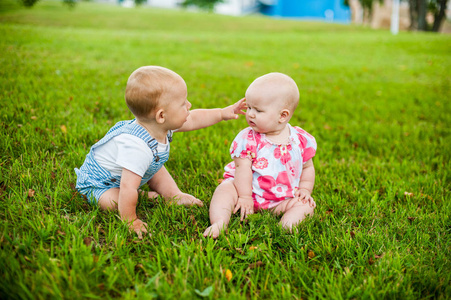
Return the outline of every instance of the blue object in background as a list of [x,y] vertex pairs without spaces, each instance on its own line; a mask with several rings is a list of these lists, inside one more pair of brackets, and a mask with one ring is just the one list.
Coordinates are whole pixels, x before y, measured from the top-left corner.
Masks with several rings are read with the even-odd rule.
[[266,0],[260,1],[262,4],[261,13],[271,16],[295,18],[299,18],[323,20],[333,22],[350,23],[351,19],[350,7],[344,5],[344,0]]

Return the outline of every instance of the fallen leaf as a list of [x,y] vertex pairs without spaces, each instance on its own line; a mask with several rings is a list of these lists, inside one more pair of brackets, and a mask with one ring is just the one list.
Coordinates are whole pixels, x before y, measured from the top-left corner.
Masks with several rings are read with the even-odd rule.
[[197,225],[197,221],[195,219],[194,215],[190,215],[190,219],[192,223],[193,226],[196,226]]
[[218,184],[219,183],[222,183],[224,179],[220,178],[221,179],[217,179]]
[[94,240],[92,237],[85,237],[83,240],[83,241],[86,246],[90,246]]
[[232,273],[228,268],[225,272],[225,276],[227,280],[227,281],[231,281],[231,280],[233,276],[232,277]]
[[368,263],[371,265],[375,264],[374,263],[374,261],[372,257],[370,257]]
[[350,233],[351,238],[354,238],[355,236],[355,234],[352,230]]
[[262,261],[257,261],[257,262],[249,264],[249,268],[252,269],[265,265],[264,264]]
[[37,118],[37,116],[32,116],[30,117],[32,120],[36,120]]
[[29,189],[28,192],[28,198],[33,198],[35,194],[35,190],[31,189]]
[[257,246],[251,246],[250,245],[249,250],[254,250],[258,248]]
[[315,257],[315,253],[313,251],[309,250],[308,252],[308,256],[311,260],[312,259]]
[[67,129],[65,125],[61,125],[60,127],[62,132],[65,133],[67,133]]

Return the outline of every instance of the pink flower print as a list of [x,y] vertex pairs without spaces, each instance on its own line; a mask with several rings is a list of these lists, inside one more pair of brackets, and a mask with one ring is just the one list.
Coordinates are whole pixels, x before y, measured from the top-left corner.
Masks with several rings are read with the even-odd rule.
[[297,160],[290,165],[288,169],[289,169],[291,178],[297,178],[295,177],[299,176],[300,164],[299,160]]
[[302,134],[298,133],[298,137],[300,141],[300,148],[303,149],[305,148],[307,144],[307,140]]
[[260,188],[264,190],[262,197],[268,200],[282,200],[286,197],[292,195],[293,193],[287,172],[283,171],[284,172],[280,172],[276,180],[271,176],[261,176],[257,179],[259,184]]
[[298,133],[302,134],[306,134],[307,132],[301,128],[299,127],[295,127],[295,129]]
[[261,209],[268,209],[271,202],[264,199],[264,198],[257,195],[255,195],[254,208],[255,211],[257,211]]
[[289,152],[292,149],[291,144],[287,144],[289,145],[281,145],[277,147],[276,148],[274,151],[274,156],[276,159],[280,159],[280,160],[284,165],[289,161],[291,160],[291,156]]
[[305,149],[303,153],[303,162],[305,162],[314,157],[316,153],[316,150],[312,147],[308,147],[310,148]]
[[255,145],[247,144],[246,147],[246,149],[241,152],[240,157],[243,158],[250,158],[252,161],[256,156],[256,147]]
[[253,166],[258,169],[264,169],[268,167],[268,160],[266,158],[262,157],[263,158],[258,158],[258,159],[254,161]]
[[250,141],[254,141],[254,132],[251,130],[249,130],[247,136],[247,140]]
[[247,140],[249,144],[254,145],[260,144],[261,140],[261,134],[250,129],[247,135]]
[[240,158],[250,158],[252,161],[255,157],[255,153],[253,151],[246,149],[247,150],[243,150],[240,155]]
[[233,154],[236,150],[238,146],[238,143],[235,141],[233,141],[230,151],[230,154]]

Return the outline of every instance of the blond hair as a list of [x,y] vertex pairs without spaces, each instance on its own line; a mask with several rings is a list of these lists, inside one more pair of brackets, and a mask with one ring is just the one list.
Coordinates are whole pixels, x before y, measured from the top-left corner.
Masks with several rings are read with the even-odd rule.
[[176,73],[166,68],[157,66],[143,66],[134,71],[130,76],[127,82],[125,96],[126,104],[135,117],[146,117],[159,106],[161,105],[160,101],[160,97],[174,85],[177,81],[184,80]]

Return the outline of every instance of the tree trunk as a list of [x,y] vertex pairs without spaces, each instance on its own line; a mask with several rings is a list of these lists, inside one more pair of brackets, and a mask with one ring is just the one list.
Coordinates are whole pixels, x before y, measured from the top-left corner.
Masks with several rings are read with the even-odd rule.
[[409,29],[412,30],[417,30],[418,28],[418,12],[417,8],[418,4],[418,0],[409,0],[409,6],[410,24]]
[[438,3],[439,8],[437,12],[435,13],[434,18],[434,23],[432,29],[432,31],[437,32],[439,31],[444,18],[448,0],[440,0]]
[[418,0],[418,30],[426,31],[427,29],[426,15],[427,11],[427,7],[426,0]]

